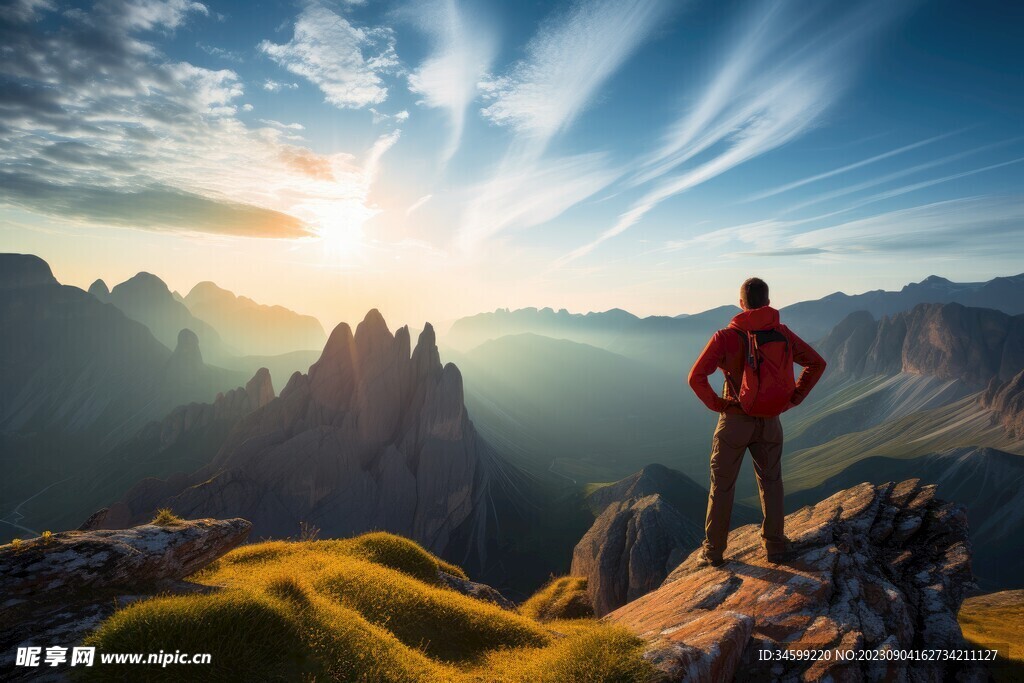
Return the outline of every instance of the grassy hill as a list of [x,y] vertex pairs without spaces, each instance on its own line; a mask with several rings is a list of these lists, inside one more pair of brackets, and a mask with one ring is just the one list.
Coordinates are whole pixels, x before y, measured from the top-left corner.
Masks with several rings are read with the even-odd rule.
[[1010,590],[971,597],[965,600],[957,617],[965,637],[975,647],[1000,649],[1000,657],[990,668],[994,680],[1000,683],[1012,681],[1024,681],[1024,637],[1019,626],[1024,620],[1024,590]]
[[[102,623],[86,643],[103,652],[155,652],[159,650],[212,654],[212,663],[201,672],[202,678],[214,680],[400,681],[642,681],[652,673],[641,657],[641,640],[622,629],[587,618],[538,621],[572,613],[552,614],[552,609],[510,611],[446,588],[437,576],[439,570],[465,578],[462,570],[433,556],[409,540],[382,532],[344,540],[267,542],[240,547],[190,579],[211,588],[211,592],[155,598],[124,607]],[[147,680],[181,680],[180,666],[132,671]],[[97,667],[90,672],[99,680],[122,680],[124,667]],[[550,604],[548,594],[539,599]]]

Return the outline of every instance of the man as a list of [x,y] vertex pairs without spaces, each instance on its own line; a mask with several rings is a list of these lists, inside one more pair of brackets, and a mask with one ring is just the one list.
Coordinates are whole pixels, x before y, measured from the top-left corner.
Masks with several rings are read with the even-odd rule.
[[[715,333],[691,369],[688,380],[690,386],[706,407],[721,414],[714,434],[710,461],[711,481],[705,526],[706,536],[702,551],[702,563],[720,567],[724,560],[737,477],[745,450],[749,449],[752,456],[764,519],[761,534],[768,561],[774,563],[784,561],[787,541],[784,532],[783,487],[781,473],[783,434],[778,415],[802,402],[823,374],[826,364],[820,355],[779,321],[779,312],[770,306],[768,285],[760,278],[750,278],[741,285],[739,305],[743,310],[733,318],[728,327]],[[716,395],[707,378],[720,368],[726,379],[722,397]],[[804,367],[797,382],[793,381],[793,363]]]

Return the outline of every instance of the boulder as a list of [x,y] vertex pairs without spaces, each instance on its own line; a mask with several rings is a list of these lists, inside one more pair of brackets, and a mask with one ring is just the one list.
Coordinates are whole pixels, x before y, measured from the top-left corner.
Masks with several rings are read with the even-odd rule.
[[657,588],[669,573],[687,554],[701,543],[704,534],[701,527],[681,514],[657,493],[640,498],[608,504],[592,526],[574,549],[570,574],[587,578],[588,591],[596,615],[601,616]]
[[[788,515],[785,529],[793,545],[786,562],[776,565],[765,562],[757,525],[745,526],[731,533],[726,563],[720,567],[700,566],[696,551],[669,575],[660,588],[607,615],[608,620],[629,627],[649,642],[646,656],[667,680],[708,681],[743,680],[984,680],[984,672],[972,661],[923,664],[903,661],[837,661],[836,652],[966,647],[956,616],[967,590],[973,587],[966,515],[963,507],[934,498],[935,488],[913,479],[896,484],[863,484],[840,492],[823,501]],[[805,649],[828,650],[832,658],[815,660],[775,658],[771,663],[760,660],[768,654]]]
[[63,532],[0,547],[0,595],[4,596],[4,607],[15,605],[34,596],[111,587],[157,586],[183,579],[245,541],[252,525],[244,519],[213,520],[203,519],[168,525],[149,524],[124,530],[96,530]]
[[[39,679],[40,669],[10,667],[16,647],[33,645],[42,647],[78,645],[87,634],[121,605],[158,594],[204,592],[216,589],[181,580],[205,567],[245,541],[251,529],[250,523],[242,519],[201,519],[166,525],[148,524],[125,530],[96,530],[63,532],[0,547],[0,609],[5,617],[0,624],[0,650],[11,654],[0,666],[0,680]],[[62,672],[51,677],[63,681]]]
[[496,589],[488,585],[476,582],[439,570],[438,577],[443,586],[462,594],[483,601],[492,603],[504,609],[515,610],[515,603],[504,596]]
[[[597,519],[574,549],[570,574],[586,578],[594,612],[601,616],[657,588],[672,569],[691,551],[702,543],[708,491],[685,475],[660,464],[652,464],[622,480],[596,489],[587,496],[586,502]],[[733,521],[740,524],[760,520],[760,513],[738,502],[733,509]]]

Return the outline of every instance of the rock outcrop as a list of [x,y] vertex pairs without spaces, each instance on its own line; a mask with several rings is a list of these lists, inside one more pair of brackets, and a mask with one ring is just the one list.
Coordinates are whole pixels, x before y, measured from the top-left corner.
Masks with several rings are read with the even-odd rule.
[[[585,577],[594,612],[601,616],[657,588],[673,568],[703,541],[707,491],[685,475],[659,464],[651,464],[627,478],[597,489],[587,496],[587,504],[598,518],[575,547],[570,574]],[[734,519],[741,524],[755,519],[758,513],[739,503],[734,511]]]
[[70,531],[0,546],[0,593],[4,618],[0,624],[0,648],[11,654],[19,645],[68,646],[79,643],[86,633],[115,610],[118,604],[163,592],[185,592],[205,589],[181,581],[244,542],[252,526],[244,519],[213,520],[203,519],[160,526],[149,524],[126,530]]
[[441,583],[448,588],[467,596],[483,601],[492,603],[504,609],[514,610],[516,605],[496,589],[488,585],[476,582],[439,570],[438,577]]
[[992,410],[1009,435],[1015,438],[1024,439],[1024,370],[1006,382],[1001,384],[995,377],[991,380],[986,390],[979,398],[979,403],[983,406]]
[[893,375],[901,372],[932,376],[946,380],[959,380],[979,390],[994,378],[1005,381],[1014,376],[1024,364],[1024,315],[1013,316],[993,309],[966,307],[956,303],[943,304],[921,304],[906,312],[884,317],[876,322],[870,314],[863,311],[853,313],[837,325],[821,343],[819,351],[829,359],[835,377],[857,377],[875,375]]
[[300,521],[317,526],[325,536],[344,537],[376,528],[411,537],[435,553],[444,551],[455,528],[467,523],[488,486],[488,465],[493,454],[474,429],[464,406],[461,374],[453,364],[441,365],[432,327],[428,323],[411,355],[408,327],[391,334],[379,312],[372,310],[354,332],[343,322],[333,331],[321,355],[306,376],[296,372],[278,397],[248,415],[234,428],[211,465],[191,474],[141,482],[124,500],[111,506],[102,524],[113,527],[131,526],[149,517],[156,508],[169,507],[182,517],[244,517],[252,521],[257,536],[288,537],[298,533]]
[[[917,681],[982,680],[976,662],[929,663],[877,660],[837,660],[836,652],[965,647],[956,615],[967,590],[973,585],[966,517],[964,508],[934,498],[934,486],[922,486],[917,479],[895,484],[859,485],[787,516],[786,531],[793,544],[790,560],[775,566],[765,561],[756,525],[746,526],[731,533],[726,564],[718,568],[699,566],[696,552],[673,571],[659,589],[609,614],[606,619],[630,627],[650,642],[646,656],[668,680],[705,681],[752,680],[910,680]],[[829,651],[832,658],[815,660],[778,658],[767,664],[761,657],[786,650],[821,649]]]
[[685,517],[656,493],[645,497],[609,504],[574,549],[570,574],[587,578],[588,591],[596,615],[601,616],[657,588],[669,573],[686,555],[700,544],[703,538],[703,528]]
[[275,396],[269,371],[262,367],[245,386],[236,388],[224,393],[218,393],[213,403],[192,403],[177,407],[161,421],[148,426],[143,431],[143,437],[153,432],[159,440],[160,448],[166,448],[176,443],[184,436],[207,427],[220,420],[226,420],[236,422],[255,410],[268,404]]

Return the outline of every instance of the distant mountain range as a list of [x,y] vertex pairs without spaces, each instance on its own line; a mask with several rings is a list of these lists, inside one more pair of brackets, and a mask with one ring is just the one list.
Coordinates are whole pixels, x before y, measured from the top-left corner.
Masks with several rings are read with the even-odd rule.
[[[467,350],[489,340],[512,334],[530,333],[581,342],[640,359],[652,358],[668,367],[680,366],[694,353],[694,335],[698,338],[698,351],[710,333],[724,326],[739,310],[736,306],[726,305],[692,315],[639,317],[620,309],[575,315],[565,310],[527,308],[515,310],[503,309],[459,319],[452,326],[443,342],[457,349]],[[808,341],[820,340],[839,322],[855,311],[865,311],[876,318],[909,310],[920,303],[959,303],[965,306],[990,308],[1014,315],[1024,312],[1024,274],[978,283],[957,283],[934,275],[896,291],[877,290],[855,295],[837,292],[820,299],[792,304],[781,309],[782,321]],[[670,351],[659,347],[659,343],[672,346]]]
[[1,254],[0,259],[0,376],[0,456],[4,464],[0,516],[10,531],[19,521],[24,500],[59,481],[71,482],[87,470],[93,457],[127,440],[150,421],[163,417],[176,406],[196,400],[212,399],[216,393],[241,384],[245,378],[237,373],[205,364],[196,335],[187,329],[176,331],[172,351],[156,339],[147,327],[84,291],[58,283],[45,262],[31,255]]
[[841,322],[823,339],[817,350],[829,359],[832,378],[895,374],[902,372],[948,380],[960,380],[977,389],[983,388],[994,378],[1005,381],[1013,377],[1024,365],[1024,315],[1013,316],[990,308],[970,308],[953,302],[949,304],[919,304],[911,310],[889,315],[876,322],[867,311],[853,313]]
[[216,328],[230,347],[247,356],[274,356],[304,350],[321,350],[326,340],[326,335],[320,322],[315,317],[299,314],[281,306],[271,306],[259,304],[244,296],[239,296],[208,281],[196,284],[182,301],[194,316]]
[[202,348],[214,359],[238,354],[226,345],[216,329],[193,315],[185,304],[175,298],[165,283],[158,276],[141,272],[118,285],[108,292],[106,285],[101,279],[90,285],[89,292],[101,301],[112,304],[128,317],[145,325],[159,341],[169,348],[174,348],[179,332],[183,329],[190,329],[197,337]]
[[275,356],[300,351],[319,350],[327,339],[322,326],[316,318],[296,313],[284,307],[263,305],[224,289],[209,281],[199,283],[184,297],[172,292],[158,276],[141,272],[108,291],[106,283],[97,279],[88,291],[102,301],[112,303],[129,317],[145,324],[162,343],[172,348],[178,332],[185,327],[196,333],[203,348],[220,363],[241,356]]

